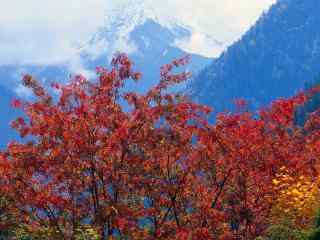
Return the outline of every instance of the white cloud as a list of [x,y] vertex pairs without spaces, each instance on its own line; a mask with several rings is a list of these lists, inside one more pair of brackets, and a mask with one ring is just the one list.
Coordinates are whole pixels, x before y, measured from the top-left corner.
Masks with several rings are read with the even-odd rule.
[[225,49],[226,45],[225,43],[215,40],[207,34],[193,30],[192,30],[190,38],[179,39],[175,40],[177,41],[173,44],[180,47],[186,51],[190,53],[196,53],[205,56],[216,57]]
[[79,45],[95,32],[96,30],[103,22],[106,7],[105,0],[22,0],[0,0],[1,11],[0,18],[0,64],[28,63],[41,64],[51,64],[64,62],[78,53],[74,46]]
[[[268,8],[276,0],[158,0],[0,0],[1,11],[0,18],[0,64],[39,64],[43,65],[61,63],[67,63],[77,58],[79,53],[75,46],[79,46],[90,38],[93,34],[105,21],[105,14],[113,12],[108,10],[120,7],[124,11],[128,8],[144,8],[149,15],[156,15],[162,22],[177,21],[191,27],[193,35],[189,40],[180,41],[179,44],[186,49],[210,56],[217,56],[226,45],[231,43],[252,25],[264,9]],[[211,39],[215,39],[223,43],[223,47],[215,47]],[[124,40],[119,46],[130,50],[134,50]],[[106,42],[104,46],[109,46]]]
[[87,78],[91,79],[96,76],[95,72],[91,70],[89,70],[85,67],[81,58],[79,55],[75,55],[74,57],[70,59],[66,65],[68,69],[71,73],[80,74],[86,77]]
[[23,98],[27,99],[32,97],[33,96],[32,91],[28,88],[21,84],[20,84],[16,87],[15,87],[14,91],[16,94],[18,96],[22,98]]
[[[149,6],[153,8],[153,12],[161,18],[165,22],[167,18],[171,21],[176,21],[188,25],[192,30],[192,35],[188,42],[184,41],[180,42],[182,47],[188,50],[209,56],[217,56],[227,46],[236,40],[255,23],[259,16],[271,6],[277,0],[190,0],[163,0],[159,1],[155,0],[146,0]],[[219,44],[214,43],[213,39],[223,43],[223,47]]]

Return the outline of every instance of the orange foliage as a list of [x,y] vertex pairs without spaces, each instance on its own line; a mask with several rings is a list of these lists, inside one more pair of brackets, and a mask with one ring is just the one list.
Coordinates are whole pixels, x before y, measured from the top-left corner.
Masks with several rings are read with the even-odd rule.
[[280,173],[276,177],[273,181],[274,189],[277,194],[276,201],[273,208],[273,212],[272,216],[275,223],[281,218],[286,218],[291,220],[297,227],[304,228],[313,227],[314,219],[320,207],[319,179],[312,180],[312,178],[308,176],[298,175],[289,175],[285,168],[282,168]]

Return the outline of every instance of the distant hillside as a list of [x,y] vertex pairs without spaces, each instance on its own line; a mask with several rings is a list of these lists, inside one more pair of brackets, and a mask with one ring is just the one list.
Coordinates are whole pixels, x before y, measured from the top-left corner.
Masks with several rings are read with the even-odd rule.
[[0,116],[0,148],[7,145],[9,139],[15,139],[17,138],[17,134],[10,128],[10,122],[18,115],[18,111],[10,107],[12,98],[13,97],[12,93],[7,90],[3,88],[0,88],[0,97],[1,101]]
[[[318,110],[320,106],[320,93],[316,93],[302,106],[298,106],[300,107],[296,110],[295,119],[296,124],[303,126],[309,118],[311,114]],[[309,90],[313,88],[318,87],[320,86],[320,74],[315,80],[307,84],[305,87],[306,90]]]
[[190,86],[193,95],[197,101],[213,106],[217,111],[221,111],[231,107],[234,98],[243,98],[250,101],[252,107],[256,107],[260,105],[264,105],[279,97],[287,97],[292,95],[303,88],[306,81],[312,80],[320,71],[320,0],[279,0],[267,13],[260,17],[256,24],[237,42],[228,48],[221,56],[206,67],[195,79]]

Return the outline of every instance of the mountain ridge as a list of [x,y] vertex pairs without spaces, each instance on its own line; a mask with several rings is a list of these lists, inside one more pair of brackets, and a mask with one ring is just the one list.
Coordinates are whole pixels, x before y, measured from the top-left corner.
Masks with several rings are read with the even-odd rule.
[[311,81],[320,71],[320,31],[316,31],[320,23],[320,17],[318,13],[320,9],[320,2],[316,0],[300,1],[302,0],[280,0],[270,8],[268,12],[262,15],[253,27],[236,42],[223,52],[220,57],[214,60],[199,73],[189,87],[192,94],[197,101],[206,104],[213,106],[218,112],[227,109],[232,109],[232,103],[235,98],[243,98],[251,103],[251,107],[255,108],[269,104],[273,100],[279,97],[288,97],[303,89],[306,81]]

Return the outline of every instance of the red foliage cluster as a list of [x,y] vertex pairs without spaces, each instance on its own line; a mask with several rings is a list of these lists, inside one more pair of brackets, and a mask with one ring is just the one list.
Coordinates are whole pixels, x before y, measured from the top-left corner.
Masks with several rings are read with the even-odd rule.
[[[177,60],[161,69],[161,82],[144,95],[133,92],[121,93],[121,89],[129,78],[138,80],[142,75],[132,71],[132,64],[126,56],[119,53],[112,62],[112,69],[97,68],[98,81],[89,81],[78,74],[66,85],[55,84],[51,85],[61,93],[57,101],[29,75],[24,78],[24,84],[32,89],[38,100],[31,102],[14,101],[14,106],[22,108],[27,117],[17,119],[12,125],[24,136],[31,136],[33,140],[23,143],[11,142],[0,158],[1,192],[9,199],[13,199],[15,211],[19,212],[20,221],[36,229],[42,226],[49,226],[56,229],[61,239],[74,239],[75,231],[79,225],[86,223],[98,229],[102,239],[110,239],[112,235],[128,239],[253,239],[265,231],[267,219],[275,197],[272,188],[272,180],[284,165],[291,172],[303,171],[317,176],[317,157],[320,153],[320,120],[315,114],[302,130],[293,124],[294,108],[305,101],[308,96],[303,94],[290,99],[277,101],[270,108],[263,110],[258,118],[245,111],[233,114],[220,114],[215,125],[208,124],[209,108],[192,102],[179,94],[169,93],[165,90],[171,85],[183,81],[189,77],[189,73],[172,74],[173,69],[186,63],[186,59]],[[120,103],[125,99],[131,106],[130,110],[124,110]]]

